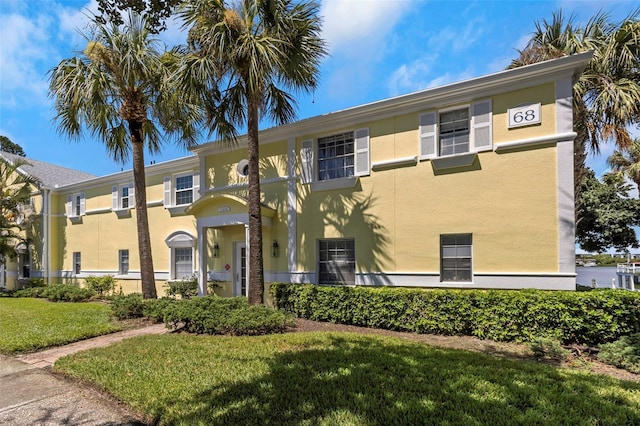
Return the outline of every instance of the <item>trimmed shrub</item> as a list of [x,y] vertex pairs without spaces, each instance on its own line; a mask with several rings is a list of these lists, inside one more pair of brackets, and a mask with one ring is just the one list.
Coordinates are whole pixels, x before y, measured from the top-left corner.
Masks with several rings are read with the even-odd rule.
[[215,296],[206,296],[188,300],[179,300],[167,305],[162,309],[165,323],[170,327],[175,328],[182,326],[185,331],[198,334],[256,335],[282,332],[294,324],[292,318],[282,312],[275,311],[263,306],[249,306],[246,299],[242,297],[230,298],[222,298]]
[[530,345],[533,355],[539,358],[545,358],[560,361],[566,360],[571,355],[571,351],[563,347],[558,339],[553,337],[538,337]]
[[134,293],[126,295],[118,295],[111,297],[110,304],[113,315],[120,320],[135,318],[140,318],[144,316],[144,303],[142,294],[138,293]]
[[46,288],[47,287],[33,287],[31,288],[27,288],[15,291],[12,294],[13,297],[29,297],[40,298],[44,297],[42,294]]
[[614,342],[604,344],[600,347],[600,351],[597,356],[602,362],[622,368],[636,374],[640,374],[640,332],[635,334],[624,336]]
[[621,336],[640,331],[640,294],[626,291],[604,289],[585,292],[529,290],[460,290],[353,287],[331,287],[303,284],[273,283],[270,292],[278,309],[306,319],[429,334],[452,335],[469,335],[497,341],[533,342],[540,337],[554,337],[564,344],[581,344],[596,345],[615,340]]
[[175,281],[167,282],[165,291],[167,296],[175,298],[176,296],[180,296],[181,299],[189,299],[198,295],[198,280],[195,274],[188,279],[184,279],[179,281]]
[[92,298],[95,294],[91,289],[81,288],[72,284],[53,284],[53,285],[41,288],[33,288],[35,294],[37,289],[41,290],[38,297],[43,297],[54,302],[64,301],[69,302],[79,302],[86,301]]
[[162,298],[160,299],[149,299],[144,301],[143,312],[143,316],[157,323],[165,322],[165,311],[171,307],[176,301],[176,299]]
[[100,277],[96,276],[86,276],[85,280],[87,287],[95,292],[100,298],[113,292],[115,287],[115,278],[111,275],[105,275]]

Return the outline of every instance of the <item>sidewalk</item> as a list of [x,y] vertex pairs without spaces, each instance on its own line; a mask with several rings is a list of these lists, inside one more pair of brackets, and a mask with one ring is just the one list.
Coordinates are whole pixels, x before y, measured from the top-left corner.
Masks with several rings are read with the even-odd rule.
[[130,337],[148,334],[161,334],[168,331],[162,323],[151,326],[119,332],[78,342],[72,344],[14,358],[0,355],[0,424],[20,426],[35,425],[142,425],[126,409],[95,390],[51,373],[49,369],[58,358],[87,349],[106,346]]

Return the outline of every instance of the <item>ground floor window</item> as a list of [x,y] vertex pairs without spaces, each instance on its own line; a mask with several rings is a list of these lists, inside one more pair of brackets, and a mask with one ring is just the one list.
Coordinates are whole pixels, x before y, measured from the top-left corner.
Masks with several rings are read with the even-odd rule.
[[319,241],[318,254],[318,266],[319,284],[330,285],[355,285],[355,243],[354,239],[328,239]]
[[441,235],[441,274],[440,281],[457,281],[468,282],[472,281],[472,234],[450,234],[448,235]]
[[79,252],[74,252],[73,255],[73,268],[74,274],[78,275],[79,274],[81,273],[81,253]]
[[119,250],[119,274],[124,275],[128,274],[129,268],[129,250]]
[[193,272],[193,249],[190,247],[186,248],[174,248],[174,269],[173,267],[174,274],[173,279],[179,280],[188,279],[192,276]]

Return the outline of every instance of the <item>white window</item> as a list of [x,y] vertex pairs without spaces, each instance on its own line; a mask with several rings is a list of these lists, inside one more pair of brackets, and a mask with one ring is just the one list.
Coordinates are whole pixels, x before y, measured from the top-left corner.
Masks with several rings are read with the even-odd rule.
[[441,235],[440,241],[441,245],[441,272],[440,281],[453,281],[472,282],[472,234],[450,234],[448,235]]
[[465,106],[452,109],[427,112],[419,115],[419,145],[420,159],[430,159],[483,151],[492,150],[492,103],[490,99],[474,103],[469,106]]
[[164,207],[169,208],[179,206],[185,208],[190,204],[197,200],[199,195],[199,173],[195,172],[194,173],[182,174],[164,177]]
[[119,273],[120,275],[124,275],[128,274],[129,270],[129,251],[130,250],[127,249],[123,250],[119,250]]
[[125,210],[133,208],[135,204],[134,193],[134,187],[132,182],[128,184],[118,186],[114,185],[112,188],[112,211]]
[[79,275],[81,272],[81,252],[73,252],[73,270],[75,275]]
[[165,241],[170,250],[170,279],[175,280],[180,280],[191,277],[195,271],[194,270],[194,250],[195,240],[193,236],[187,232],[183,231],[176,231],[168,236]]
[[319,138],[315,143],[315,151],[313,140],[302,141],[301,154],[301,176],[303,183],[311,183],[315,181],[327,181],[337,179],[346,179],[370,174],[369,132],[368,127]]
[[188,279],[192,276],[193,272],[193,248],[190,247],[186,248],[173,248],[173,256],[174,262],[173,269],[174,273],[172,278],[178,280]]
[[318,283],[325,285],[355,285],[355,243],[354,239],[328,239],[319,241],[318,250]]
[[66,211],[67,217],[72,218],[76,218],[85,215],[85,197],[84,193],[75,193],[67,196]]

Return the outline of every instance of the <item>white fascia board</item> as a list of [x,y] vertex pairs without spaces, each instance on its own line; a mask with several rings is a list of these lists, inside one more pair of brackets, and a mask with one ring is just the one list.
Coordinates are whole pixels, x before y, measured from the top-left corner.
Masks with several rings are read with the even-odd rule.
[[[63,186],[52,188],[56,193],[71,193],[76,191],[108,185],[117,185],[133,182],[133,170],[128,170],[121,172],[107,175]],[[198,156],[191,155],[190,156],[151,165],[145,166],[145,176],[147,177],[165,174],[173,174],[181,171],[198,170],[199,164]]]
[[[581,74],[593,55],[593,51],[583,53],[498,72],[484,76],[367,104],[306,119],[293,123],[267,129],[260,132],[259,138],[261,144],[284,141],[291,137],[301,137],[311,134],[326,131],[328,126],[333,129],[355,127],[363,122],[465,102],[515,90],[551,82],[565,76],[576,78]],[[205,143],[191,149],[191,151],[200,155],[231,151],[246,147],[247,135],[239,136],[236,145],[217,141]]]

